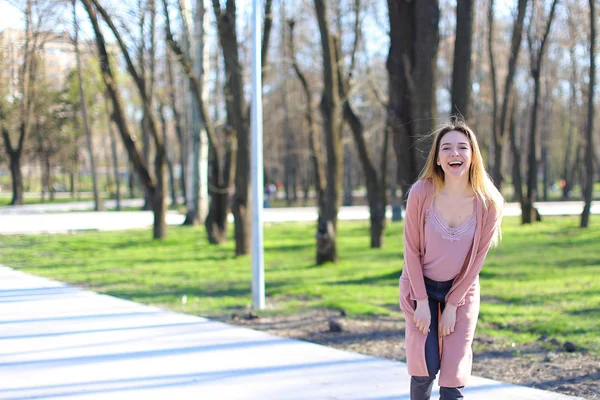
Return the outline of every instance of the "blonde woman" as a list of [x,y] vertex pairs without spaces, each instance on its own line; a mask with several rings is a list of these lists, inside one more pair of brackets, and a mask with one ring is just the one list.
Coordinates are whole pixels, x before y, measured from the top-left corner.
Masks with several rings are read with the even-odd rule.
[[409,192],[404,230],[404,266],[400,280],[400,307],[406,319],[405,345],[408,370],[411,377],[411,400],[430,400],[434,380],[439,370],[440,400],[464,399],[463,390],[471,373],[472,359],[472,343],[478,317],[480,297],[479,276],[489,249],[497,243],[501,234],[500,230],[504,200],[486,172],[475,134],[464,121],[455,121],[439,128],[435,133],[433,144],[422,174]]

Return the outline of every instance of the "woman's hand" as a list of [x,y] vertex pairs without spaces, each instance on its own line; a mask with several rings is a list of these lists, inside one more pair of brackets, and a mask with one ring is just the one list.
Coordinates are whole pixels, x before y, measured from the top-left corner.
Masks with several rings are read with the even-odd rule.
[[422,301],[417,301],[417,305],[415,310],[413,319],[418,330],[422,332],[425,336],[428,334],[431,321],[431,313],[429,307],[429,303],[427,299]]
[[456,307],[447,304],[443,312],[439,322],[439,333],[438,331],[440,337],[448,336],[450,333],[454,332],[456,320]]

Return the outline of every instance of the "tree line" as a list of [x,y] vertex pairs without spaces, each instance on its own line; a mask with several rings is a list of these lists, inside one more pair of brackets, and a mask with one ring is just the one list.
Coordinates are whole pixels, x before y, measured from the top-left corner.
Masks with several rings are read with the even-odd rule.
[[[587,226],[599,168],[594,130],[595,54],[595,0],[518,0],[512,5],[492,0],[421,0],[417,1],[339,0],[297,0],[293,2],[263,0],[262,48],[265,143],[265,183],[281,183],[287,202],[314,201],[317,206],[316,263],[337,261],[337,216],[341,205],[354,202],[353,189],[361,189],[370,212],[370,247],[382,247],[388,204],[398,207],[423,166],[431,143],[428,135],[440,121],[463,117],[476,130],[494,183],[510,198],[521,203],[523,224],[541,219],[534,202],[549,199],[549,190],[560,191],[562,199],[579,198],[586,200],[580,226]],[[250,253],[250,177],[249,24],[249,4],[228,0],[196,0],[191,7],[185,2],[142,0],[117,6],[97,0],[45,1],[22,0],[21,6],[25,23],[16,94],[8,92],[9,82],[0,82],[0,120],[4,161],[10,170],[14,205],[23,203],[23,166],[39,160],[44,186],[49,189],[53,171],[68,172],[72,188],[83,158],[91,171],[96,210],[102,209],[100,182],[96,172],[99,162],[114,171],[106,176],[118,201],[122,196],[120,165],[126,164],[131,172],[130,193],[135,180],[143,190],[146,208],[154,212],[153,238],[166,238],[166,205],[184,200],[187,224],[204,224],[211,244],[226,241],[229,211],[233,214],[237,256]],[[61,27],[73,46],[76,62],[62,87],[54,88],[45,76],[44,43],[57,31],[47,29],[48,20]],[[95,143],[104,143],[105,161],[100,161]],[[56,9],[72,11],[68,20]]]

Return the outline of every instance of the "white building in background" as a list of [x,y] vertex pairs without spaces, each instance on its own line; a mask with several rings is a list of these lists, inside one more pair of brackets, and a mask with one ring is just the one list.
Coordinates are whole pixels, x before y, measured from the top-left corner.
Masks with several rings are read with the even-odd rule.
[[[76,66],[76,59],[74,45],[69,35],[65,32],[40,32],[37,38],[37,53],[42,61],[39,71],[56,90],[61,89],[65,87],[67,76]],[[7,29],[0,33],[0,79],[7,84],[7,95],[11,97],[19,93],[19,71],[24,61],[25,30]],[[86,42],[80,43],[83,64],[86,65],[85,60],[96,56],[94,42]]]

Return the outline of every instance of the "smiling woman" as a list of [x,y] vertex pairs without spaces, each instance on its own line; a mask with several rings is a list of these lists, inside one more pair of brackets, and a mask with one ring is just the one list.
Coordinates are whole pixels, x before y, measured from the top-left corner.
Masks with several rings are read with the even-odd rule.
[[437,130],[427,162],[418,182],[413,185],[408,198],[405,228],[404,266],[400,282],[400,306],[406,318],[406,357],[411,380],[411,400],[426,400],[430,398],[434,379],[440,370],[440,400],[463,399],[463,389],[471,373],[472,359],[471,347],[479,313],[479,275],[490,247],[499,240],[503,200],[486,172],[475,134],[464,121],[456,121]]

